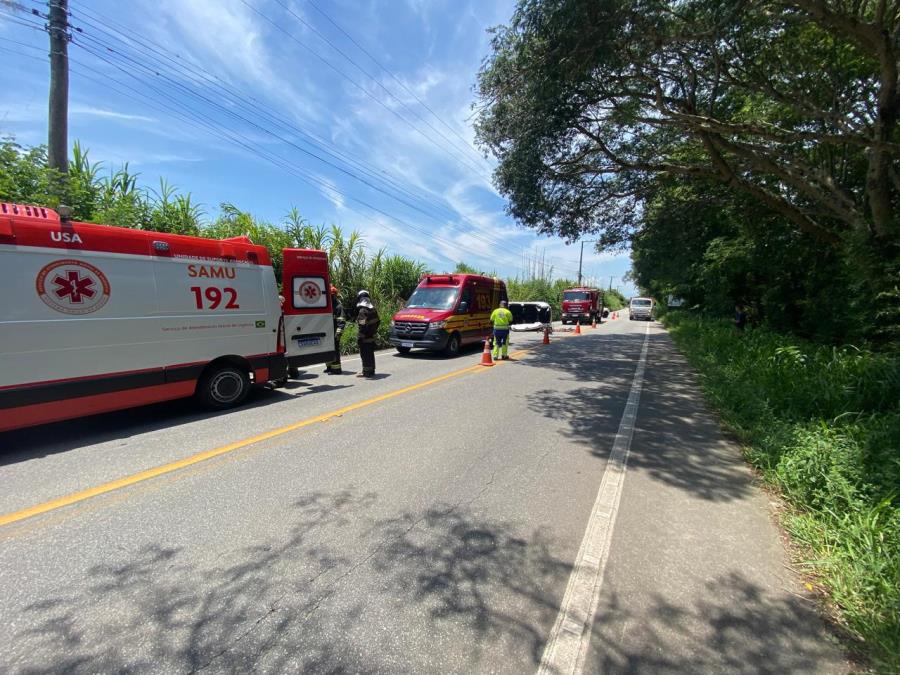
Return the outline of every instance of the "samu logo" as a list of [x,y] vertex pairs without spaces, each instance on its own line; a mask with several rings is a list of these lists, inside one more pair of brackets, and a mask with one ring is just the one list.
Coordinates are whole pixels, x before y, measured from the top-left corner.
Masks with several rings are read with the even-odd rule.
[[88,262],[72,259],[62,259],[45,265],[38,273],[35,286],[38,295],[45,304],[54,310],[62,313],[74,315],[85,315],[101,309],[108,301],[111,289],[108,279],[100,269]]
[[67,243],[84,243],[77,233],[71,232],[63,232],[61,231],[57,232],[51,231],[50,236],[53,241]]

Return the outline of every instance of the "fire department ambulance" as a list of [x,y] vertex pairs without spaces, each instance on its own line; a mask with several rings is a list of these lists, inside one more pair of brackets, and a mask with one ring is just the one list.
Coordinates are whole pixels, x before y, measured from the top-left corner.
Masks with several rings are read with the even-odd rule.
[[290,369],[330,360],[334,352],[327,258],[322,250],[284,249],[283,287],[286,298],[282,307],[268,251],[245,237],[218,240],[75,222],[47,208],[0,203],[0,431],[194,395],[209,408],[228,408],[244,401],[252,384],[283,383]]
[[498,307],[500,302],[508,300],[505,282],[496,278],[470,274],[429,274],[421,278],[418,286],[403,308],[394,315],[391,322],[389,341],[402,354],[408,353],[414,348],[423,348],[430,351],[441,351],[451,356],[458,354],[461,346],[481,342],[491,334],[492,328],[490,318],[491,312]]

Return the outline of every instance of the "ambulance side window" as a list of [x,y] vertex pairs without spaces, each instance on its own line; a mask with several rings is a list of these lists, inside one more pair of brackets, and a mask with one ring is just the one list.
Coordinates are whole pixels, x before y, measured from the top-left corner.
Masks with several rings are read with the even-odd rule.
[[473,291],[471,283],[467,283],[463,289],[458,307],[462,307],[462,304],[465,303],[467,308],[465,312],[473,312],[475,308],[474,309],[473,302]]

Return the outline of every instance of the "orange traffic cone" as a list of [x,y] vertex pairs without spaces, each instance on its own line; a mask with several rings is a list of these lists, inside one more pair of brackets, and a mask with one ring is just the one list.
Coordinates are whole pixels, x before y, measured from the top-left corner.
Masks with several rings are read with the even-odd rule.
[[489,339],[485,339],[484,344],[484,349],[482,355],[482,359],[479,365],[486,366],[493,366],[494,364],[491,355],[490,347],[490,343]]
[[550,344],[550,331],[549,327],[545,327],[544,329],[543,340],[542,344]]
[[578,335],[581,334],[580,319],[578,319],[576,323],[576,327],[574,333],[574,334]]
[[617,319],[617,312],[613,312],[612,317],[613,320]]

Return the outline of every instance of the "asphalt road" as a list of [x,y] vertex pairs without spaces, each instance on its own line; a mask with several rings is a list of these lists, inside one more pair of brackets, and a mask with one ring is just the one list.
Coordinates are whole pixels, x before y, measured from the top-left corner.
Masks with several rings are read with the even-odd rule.
[[[464,673],[558,671],[552,646],[574,635],[570,624],[579,591],[593,603],[580,634],[577,670],[585,672],[845,672],[848,667],[815,606],[791,571],[766,497],[704,406],[691,373],[659,325],[618,320],[541,346],[537,335],[514,335],[513,360],[482,369],[478,350],[454,359],[378,354],[379,379],[365,382],[352,377],[359,361],[345,362],[346,376],[307,373],[288,390],[258,391],[248,407],[213,415],[178,402],[0,435],[0,518],[82,490],[75,503],[0,526],[0,672],[445,672]],[[112,489],[97,487],[162,466],[159,475]],[[596,557],[586,543],[593,537],[603,545]],[[219,454],[199,462],[191,458],[218,448]],[[645,367],[637,367],[646,345]]]

